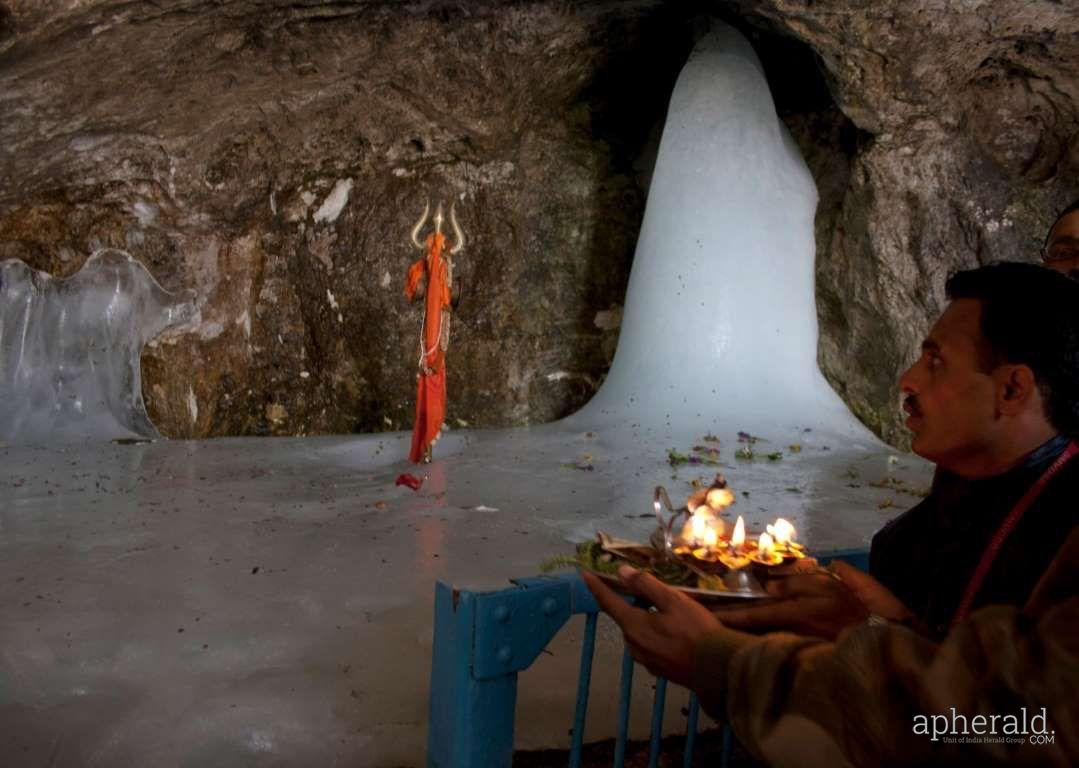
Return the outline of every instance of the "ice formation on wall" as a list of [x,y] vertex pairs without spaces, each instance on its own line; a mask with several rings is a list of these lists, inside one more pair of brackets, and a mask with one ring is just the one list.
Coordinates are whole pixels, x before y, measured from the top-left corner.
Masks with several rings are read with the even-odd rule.
[[141,391],[140,357],[143,346],[166,328],[188,317],[193,308],[189,295],[171,294],[163,289],[139,262],[123,251],[108,249],[93,253],[78,273],[67,279],[56,279],[17,260],[0,261],[0,442],[38,442],[83,438],[154,437],[158,434],[145,412]]
[[718,23],[694,50],[679,77],[670,102],[630,278],[617,352],[605,384],[578,417],[597,422],[626,417],[645,423],[664,424],[669,418],[674,429],[700,420],[696,413],[746,428],[814,424],[853,436],[870,437],[820,375],[816,361],[818,328],[814,292],[814,217],[817,200],[816,186],[798,150],[776,113],[763,70],[749,43],[734,29]]

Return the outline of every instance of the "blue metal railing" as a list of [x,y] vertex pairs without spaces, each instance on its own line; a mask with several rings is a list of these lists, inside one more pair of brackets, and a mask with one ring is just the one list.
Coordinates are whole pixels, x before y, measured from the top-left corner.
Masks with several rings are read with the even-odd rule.
[[[579,576],[572,574],[514,580],[515,587],[493,592],[458,591],[440,582],[436,584],[427,763],[430,768],[507,768],[511,765],[518,672],[528,668],[572,615],[586,615],[569,760],[570,768],[579,768],[583,744],[599,607]],[[623,768],[628,736],[634,663],[628,649],[623,653],[614,766]],[[667,682],[657,678],[651,728],[649,767],[658,766]],[[683,766],[689,768],[693,757],[699,714],[697,696],[690,696]],[[869,553],[863,550],[834,551],[818,558],[822,564],[839,558],[866,570]],[[725,728],[721,766],[727,767],[733,737]]]
[[583,744],[584,724],[587,708],[595,643],[595,639],[598,613],[587,613],[586,618],[586,623],[582,649],[576,702],[570,754],[570,764],[576,766],[580,764],[581,754]]
[[623,653],[620,681],[619,712],[614,761],[615,767],[624,765],[626,747],[628,742],[629,717],[632,694],[632,684],[635,666],[628,647]]

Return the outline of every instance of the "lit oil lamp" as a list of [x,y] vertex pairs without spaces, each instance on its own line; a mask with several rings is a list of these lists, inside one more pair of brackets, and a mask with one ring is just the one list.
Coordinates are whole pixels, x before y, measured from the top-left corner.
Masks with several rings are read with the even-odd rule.
[[688,519],[682,529],[681,538],[684,542],[697,545],[707,545],[711,539],[711,546],[715,546],[725,532],[726,524],[713,513],[706,505],[702,505]]
[[692,555],[699,560],[707,562],[714,562],[717,558],[717,546],[719,539],[716,529],[708,527],[703,530],[700,544],[702,545],[692,550]]
[[790,560],[805,558],[804,546],[794,541],[796,530],[790,522],[782,518],[778,518],[774,524],[766,526],[766,531],[773,539],[776,551],[785,559]]
[[744,550],[746,536],[744,520],[739,516],[727,545],[719,554],[719,561],[728,568],[733,570],[744,567],[749,564],[750,560]]
[[769,533],[765,532],[760,535],[757,548],[755,552],[750,553],[749,558],[752,562],[762,565],[769,566],[779,565],[783,563],[783,555],[776,551],[773,539]]
[[736,571],[752,564],[771,569],[806,557],[804,547],[795,541],[796,530],[789,521],[779,517],[758,536],[754,532],[751,542],[743,516],[738,516],[732,530],[728,533],[728,524],[718,515],[733,504],[736,498],[722,475],[717,475],[710,488],[695,491],[688,499],[683,514],[687,515],[679,533],[672,536],[671,528],[678,515],[666,522],[660,512],[660,499],[671,509],[665,493],[657,489],[656,508],[667,543],[667,551],[684,560],[690,568],[697,567],[708,573]]
[[744,520],[742,516],[738,516],[732,535],[729,542],[732,551],[739,551],[744,545],[746,537]]
[[682,555],[690,554],[699,560],[715,563],[719,542],[725,531],[725,523],[714,515],[711,510],[706,504],[702,504],[689,518],[684,525],[680,537],[682,543],[674,548],[675,554]]

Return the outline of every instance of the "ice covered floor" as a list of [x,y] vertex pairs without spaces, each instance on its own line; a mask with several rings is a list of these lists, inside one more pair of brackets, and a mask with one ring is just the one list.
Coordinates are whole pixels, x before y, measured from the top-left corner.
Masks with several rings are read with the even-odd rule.
[[[672,438],[628,425],[589,436],[572,425],[499,432],[454,432],[447,435],[419,493],[393,486],[407,449],[406,436],[236,440],[0,448],[0,749],[5,766],[84,765],[313,765],[416,766],[423,765],[434,580],[480,588],[504,587],[510,577],[534,574],[540,561],[599,528],[642,538],[651,530],[650,490],[661,483],[683,498],[693,477],[708,477],[712,468],[671,468],[665,461],[668,448],[690,449],[693,437]],[[906,455],[893,463],[879,446],[844,443],[793,427],[757,447],[785,452],[780,462],[735,460],[736,429],[720,430],[723,468],[740,497],[733,509],[752,520],[788,515],[815,549],[864,545],[875,527],[918,499],[869,484],[892,476],[916,488],[929,483],[926,465]],[[518,709],[518,747],[567,744],[577,651],[571,631],[523,678]],[[588,739],[611,736],[619,644],[610,624],[601,631],[598,665],[592,702]],[[639,733],[649,698],[647,674],[639,674]],[[793,455],[786,446],[796,438],[804,448]],[[565,467],[586,460],[594,471]]]

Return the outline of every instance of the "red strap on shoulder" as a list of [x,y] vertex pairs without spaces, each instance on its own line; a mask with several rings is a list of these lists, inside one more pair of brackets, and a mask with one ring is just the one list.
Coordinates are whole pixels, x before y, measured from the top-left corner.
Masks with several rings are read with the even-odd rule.
[[1016,504],[1002,523],[987,546],[969,582],[962,599],[952,620],[952,627],[967,617],[974,600],[982,586],[1003,545],[1027,510],[1041,494],[1051,480],[1079,451],[1079,446],[1072,440],[1063,452]]

